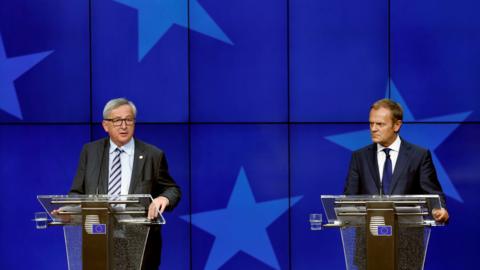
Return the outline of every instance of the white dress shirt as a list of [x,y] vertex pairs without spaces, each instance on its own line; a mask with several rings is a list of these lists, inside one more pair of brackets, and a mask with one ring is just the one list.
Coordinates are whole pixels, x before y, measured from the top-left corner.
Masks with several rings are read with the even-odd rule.
[[393,175],[400,148],[401,142],[400,136],[397,135],[397,137],[393,143],[389,146],[385,147],[379,144],[377,144],[377,159],[379,171],[380,179],[380,181],[382,181],[384,166],[385,161],[386,159],[386,155],[383,149],[387,148],[391,149],[389,153],[392,164],[392,175]]

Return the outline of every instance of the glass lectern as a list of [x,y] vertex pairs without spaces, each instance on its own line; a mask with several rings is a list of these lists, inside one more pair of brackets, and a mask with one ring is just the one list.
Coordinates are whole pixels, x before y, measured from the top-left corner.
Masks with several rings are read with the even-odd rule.
[[441,207],[439,195],[409,195],[403,196],[399,195],[369,196],[340,196],[322,195],[321,199],[328,222],[322,226],[340,228],[347,269],[370,270],[419,270],[423,269],[430,233],[431,227],[444,225],[436,222],[432,216],[432,210]]
[[47,226],[63,226],[67,254],[68,270],[94,269],[103,270],[133,270],[141,269],[141,265],[147,238],[151,226],[158,226],[166,222],[160,213],[158,218],[154,220],[147,219],[148,208],[153,198],[149,195],[122,195],[118,196],[98,195],[39,195],[38,199],[51,219],[47,222]]

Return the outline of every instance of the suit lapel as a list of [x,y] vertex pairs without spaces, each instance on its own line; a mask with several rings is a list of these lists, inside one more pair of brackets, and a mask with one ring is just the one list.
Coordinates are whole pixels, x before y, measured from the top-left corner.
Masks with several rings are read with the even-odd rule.
[[410,147],[408,143],[403,140],[402,141],[400,147],[399,153],[397,159],[392,177],[392,181],[388,195],[389,194],[393,194],[393,190],[394,191],[397,184],[403,173],[406,169],[408,163],[409,157]]
[[137,184],[140,180],[141,174],[142,169],[144,165],[146,157],[145,154],[145,149],[141,143],[139,141],[135,140],[135,144],[134,157],[133,166],[130,184],[129,189],[129,194],[133,194],[134,191]]
[[380,179],[378,166],[377,155],[377,148],[376,144],[372,144],[369,149],[368,158],[368,163],[370,172],[373,178],[374,183],[376,186],[378,191],[380,188]]
[[109,139],[105,139],[103,146],[97,149],[98,153],[96,154],[101,158],[100,163],[101,164],[99,169],[98,190],[98,194],[107,194],[108,188],[108,182],[109,160],[109,150],[110,146]]

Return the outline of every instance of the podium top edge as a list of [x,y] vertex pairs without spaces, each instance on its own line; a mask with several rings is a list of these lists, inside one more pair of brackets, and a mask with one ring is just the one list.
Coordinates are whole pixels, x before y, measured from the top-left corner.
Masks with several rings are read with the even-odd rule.
[[434,199],[439,198],[439,195],[435,194],[423,194],[421,195],[320,195],[321,199],[331,199],[352,200],[386,200],[384,199],[406,200],[417,199],[415,200],[428,199]]
[[135,194],[117,195],[97,194],[93,195],[91,194],[87,195],[73,194],[71,195],[37,195],[37,199],[54,199],[75,200],[93,199],[112,200],[128,200],[144,198],[151,198],[151,194]]

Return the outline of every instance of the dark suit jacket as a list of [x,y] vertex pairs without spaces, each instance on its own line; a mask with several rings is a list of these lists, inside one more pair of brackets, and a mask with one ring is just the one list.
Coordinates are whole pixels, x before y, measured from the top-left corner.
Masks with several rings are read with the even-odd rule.
[[[428,150],[412,144],[402,139],[399,153],[394,170],[390,190],[385,192],[387,194],[404,195],[421,194],[436,194],[440,195],[442,206],[445,207],[445,197],[438,180],[435,168],[432,161],[431,154]],[[377,144],[372,144],[353,152],[344,191],[344,195],[374,195],[379,194],[380,188],[380,179],[377,158]]]
[[[169,204],[167,211],[173,209],[179,202],[181,195],[180,189],[168,172],[168,167],[165,155],[162,151],[154,146],[135,139],[135,146],[131,180],[129,190],[129,194],[151,194],[154,199],[160,195],[169,198]],[[109,150],[110,145],[109,138],[105,138],[84,145],[81,154],[76,176],[71,187],[70,194],[107,194],[108,190]],[[144,264],[143,269],[156,269],[160,263],[161,242],[160,227],[152,227],[147,242],[147,247],[145,251]]]

